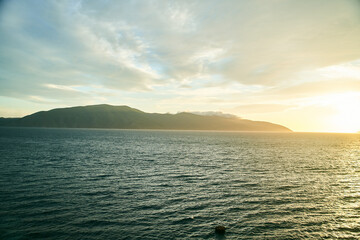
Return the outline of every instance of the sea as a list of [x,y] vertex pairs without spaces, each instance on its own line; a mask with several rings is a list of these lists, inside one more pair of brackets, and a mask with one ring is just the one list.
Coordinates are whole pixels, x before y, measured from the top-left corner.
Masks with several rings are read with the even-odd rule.
[[[179,131],[121,130],[28,128],[0,128],[0,239],[302,239],[360,239],[360,134],[310,133],[274,133]],[[225,235],[216,234],[214,228],[220,225],[226,227]]]

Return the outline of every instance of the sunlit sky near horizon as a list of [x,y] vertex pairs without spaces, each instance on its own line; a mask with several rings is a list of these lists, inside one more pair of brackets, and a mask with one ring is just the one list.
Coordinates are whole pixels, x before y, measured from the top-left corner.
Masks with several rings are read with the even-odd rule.
[[115,0],[97,1],[6,0],[0,2],[0,117],[19,117],[38,111],[62,107],[97,104],[127,105],[147,112],[174,113],[182,111],[199,112],[217,111],[236,115],[247,119],[268,121],[284,125],[295,131],[336,132],[360,132],[360,1],[334,0],[269,0],[265,1],[247,0],[220,1],[216,0],[188,1],[119,1]]

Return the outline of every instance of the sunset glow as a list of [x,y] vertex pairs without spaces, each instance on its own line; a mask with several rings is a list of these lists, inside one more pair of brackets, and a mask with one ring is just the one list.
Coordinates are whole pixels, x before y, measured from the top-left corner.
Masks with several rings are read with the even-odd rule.
[[336,132],[354,133],[359,131],[360,113],[359,109],[360,107],[360,93],[350,92],[351,93],[346,93],[330,96],[329,97],[329,103],[335,106],[337,112],[331,118],[331,122],[333,131]]
[[240,239],[359,239],[360,221],[360,0],[0,0],[0,239]]
[[221,112],[247,119],[271,122],[281,124],[295,131],[316,132],[360,132],[360,24],[359,3],[355,1],[329,1],[325,0],[309,1],[168,1],[83,1],[79,0],[57,1],[1,1],[0,8],[0,70],[0,117],[20,117],[39,111],[72,106],[100,104],[126,105],[148,112],[171,113],[184,112]]

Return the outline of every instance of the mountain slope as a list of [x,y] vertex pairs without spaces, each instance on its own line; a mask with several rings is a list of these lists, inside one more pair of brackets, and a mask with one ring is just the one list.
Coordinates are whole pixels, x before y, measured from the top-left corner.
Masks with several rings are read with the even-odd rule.
[[20,118],[0,118],[0,126],[14,126],[37,127],[79,128],[106,128],[129,129],[167,129],[190,130],[217,130],[240,131],[292,131],[283,126],[267,122],[254,121],[235,118],[230,118],[218,116],[203,116],[190,113],[167,114],[147,113],[141,111],[127,106],[114,106],[103,104],[101,105],[95,105],[55,109],[48,111],[42,111]]

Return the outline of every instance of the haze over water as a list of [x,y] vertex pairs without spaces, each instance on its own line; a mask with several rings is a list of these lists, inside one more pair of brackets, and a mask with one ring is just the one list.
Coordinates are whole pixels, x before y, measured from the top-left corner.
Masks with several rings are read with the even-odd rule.
[[0,128],[0,239],[167,239],[216,238],[213,230],[216,225],[227,226],[226,239],[264,239],[343,238],[356,239],[360,231],[360,148],[360,134],[354,134],[201,132],[64,129]]

